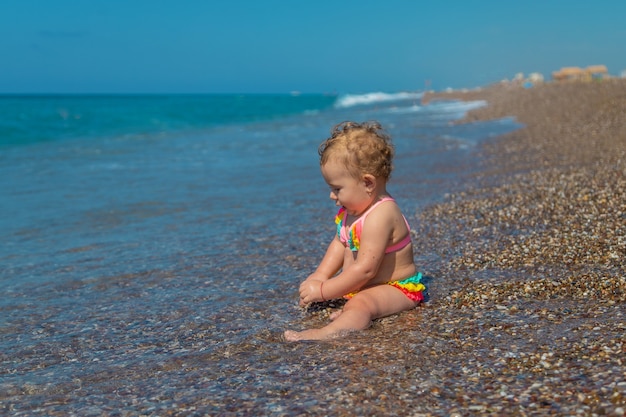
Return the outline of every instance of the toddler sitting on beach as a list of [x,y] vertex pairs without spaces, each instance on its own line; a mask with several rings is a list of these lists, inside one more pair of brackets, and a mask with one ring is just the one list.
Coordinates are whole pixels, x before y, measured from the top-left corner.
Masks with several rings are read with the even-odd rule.
[[366,329],[373,320],[413,308],[423,299],[424,285],[420,282],[421,278],[415,267],[409,226],[395,201],[385,189],[391,173],[394,150],[391,139],[377,122],[356,123],[344,122],[334,127],[330,138],[323,142],[319,148],[321,173],[330,188],[330,197],[340,208],[335,219],[337,230],[319,266],[299,287],[300,305],[343,297],[349,299],[342,310],[331,315],[331,322],[323,328],[306,330],[299,332],[288,330],[284,332],[285,340],[290,341],[326,339],[350,331]]

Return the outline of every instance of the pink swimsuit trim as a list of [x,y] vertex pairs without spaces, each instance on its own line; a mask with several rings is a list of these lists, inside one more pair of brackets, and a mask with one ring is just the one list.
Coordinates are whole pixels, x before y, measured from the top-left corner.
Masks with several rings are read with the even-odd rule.
[[[360,246],[360,236],[363,225],[366,218],[372,210],[373,210],[380,204],[387,201],[396,201],[390,197],[384,197],[371,207],[348,227],[343,225],[347,216],[347,212],[345,207],[340,208],[336,216],[335,221],[337,225],[337,231],[340,241],[352,251],[358,251]],[[402,240],[395,244],[386,248],[385,252],[386,254],[398,251],[407,246],[411,242],[410,227],[405,217],[403,216],[408,232],[406,236]]]

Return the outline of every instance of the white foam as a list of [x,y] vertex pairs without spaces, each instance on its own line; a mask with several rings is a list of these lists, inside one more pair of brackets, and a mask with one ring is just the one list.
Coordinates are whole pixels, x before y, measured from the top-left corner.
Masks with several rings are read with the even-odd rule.
[[432,102],[426,107],[430,107],[433,110],[440,112],[463,113],[473,109],[483,107],[487,105],[487,101],[483,100],[477,100],[475,101],[438,101]]
[[405,107],[394,107],[386,110],[387,112],[392,113],[397,113],[401,114],[418,112],[424,109],[423,108],[423,107],[416,105],[411,105],[413,106]]
[[335,103],[335,108],[345,108],[360,105],[369,105],[381,102],[388,102],[404,100],[421,99],[424,93],[408,92],[393,93],[375,92],[357,95],[351,94],[340,96]]
[[460,101],[451,101],[436,101],[424,106],[414,104],[410,106],[400,107],[392,107],[384,110],[386,112],[400,114],[424,112],[430,115],[434,115],[438,114],[444,117],[448,117],[452,115],[455,117],[460,117],[470,110],[486,106],[488,103],[483,100],[479,100],[466,102]]

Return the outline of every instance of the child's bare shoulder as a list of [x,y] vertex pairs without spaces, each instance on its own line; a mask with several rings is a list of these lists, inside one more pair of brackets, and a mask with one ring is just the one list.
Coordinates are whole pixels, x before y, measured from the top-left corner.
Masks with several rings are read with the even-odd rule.
[[392,227],[401,219],[404,224],[403,218],[403,214],[400,208],[395,201],[391,200],[389,201],[385,201],[377,207],[369,214],[368,218],[365,223],[380,224],[386,224]]

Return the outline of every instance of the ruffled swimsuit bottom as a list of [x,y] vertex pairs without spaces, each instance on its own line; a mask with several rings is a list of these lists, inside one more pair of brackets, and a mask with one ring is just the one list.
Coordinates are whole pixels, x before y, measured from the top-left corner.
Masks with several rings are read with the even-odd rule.
[[[414,275],[408,278],[401,280],[396,281],[392,281],[385,283],[388,285],[394,286],[404,293],[408,298],[416,302],[420,302],[423,301],[424,297],[423,293],[425,289],[425,285],[421,283],[422,275],[423,273],[419,272]],[[359,292],[357,291],[344,295],[344,299],[350,299]]]

